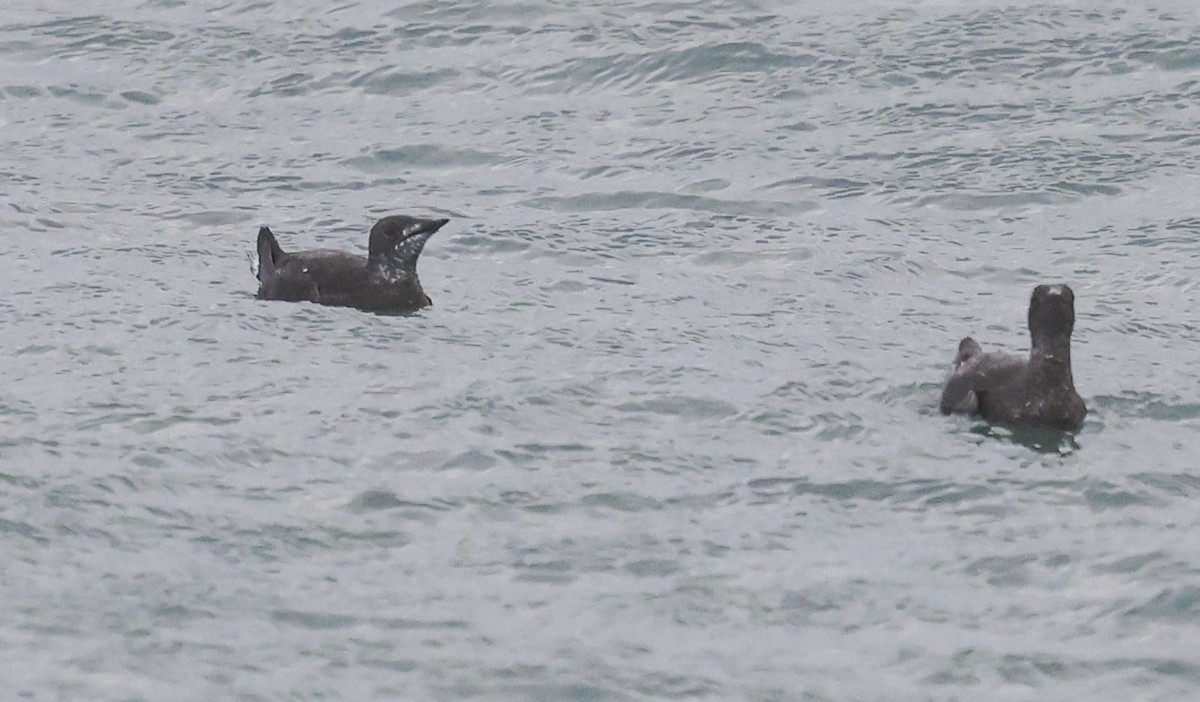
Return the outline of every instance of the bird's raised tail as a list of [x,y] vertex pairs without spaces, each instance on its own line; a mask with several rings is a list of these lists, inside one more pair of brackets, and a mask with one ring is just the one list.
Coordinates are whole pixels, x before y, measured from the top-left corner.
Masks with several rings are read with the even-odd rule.
[[277,263],[285,254],[277,242],[273,234],[267,226],[262,226],[259,231],[257,241],[258,263],[256,276],[261,282],[265,276],[273,277]]

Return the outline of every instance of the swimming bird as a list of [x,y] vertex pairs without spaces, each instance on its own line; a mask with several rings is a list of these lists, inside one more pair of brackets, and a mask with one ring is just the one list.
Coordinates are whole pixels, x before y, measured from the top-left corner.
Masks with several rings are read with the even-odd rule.
[[431,299],[424,293],[416,271],[417,260],[427,240],[450,220],[446,219],[425,219],[399,215],[381,218],[370,230],[367,257],[334,250],[309,250],[289,253],[282,250],[271,230],[266,225],[260,228],[257,241],[258,263],[257,276],[260,282],[257,298],[266,300],[307,301],[325,305],[351,307],[376,313],[409,313],[432,304]]
[[1032,293],[1027,320],[1033,344],[1028,360],[1000,352],[985,353],[973,338],[967,337],[960,342],[954,362],[954,369],[943,390],[939,410],[944,414],[959,413],[981,417],[993,423],[1018,427],[1035,427],[1074,431],[1081,426],[1087,413],[1086,405],[1074,387],[1071,364],[1070,342],[1074,324],[1074,293],[1068,285],[1038,285]]

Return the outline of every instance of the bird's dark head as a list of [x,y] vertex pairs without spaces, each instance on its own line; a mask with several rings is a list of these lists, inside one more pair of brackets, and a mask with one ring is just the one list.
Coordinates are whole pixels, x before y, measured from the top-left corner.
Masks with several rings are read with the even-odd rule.
[[423,219],[400,215],[386,217],[378,221],[371,230],[369,240],[369,258],[373,260],[388,260],[393,263],[414,267],[419,256],[427,240],[443,226],[447,223],[449,219]]
[[1036,343],[1040,339],[1046,339],[1062,337],[1069,338],[1072,333],[1075,319],[1074,308],[1074,295],[1070,287],[1064,284],[1037,286],[1032,293],[1028,316],[1029,329]]

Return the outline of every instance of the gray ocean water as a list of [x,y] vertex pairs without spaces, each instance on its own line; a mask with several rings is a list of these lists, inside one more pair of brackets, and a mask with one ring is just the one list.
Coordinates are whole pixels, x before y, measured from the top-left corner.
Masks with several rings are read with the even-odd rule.
[[[1200,694],[1200,213],[1200,9],[1190,0],[1166,0],[1146,9],[1113,2],[569,2],[176,1],[76,3],[15,0],[0,19],[0,700],[1196,700]],[[1075,379],[1092,412],[1077,437],[1029,437],[936,413],[937,396],[960,337],[1024,354],[1028,293],[1041,282],[1067,282],[1076,290]],[[408,318],[257,300],[248,259],[259,224],[271,225],[284,247],[363,250],[373,220],[395,212],[452,219],[424,250],[419,272],[435,306]]]

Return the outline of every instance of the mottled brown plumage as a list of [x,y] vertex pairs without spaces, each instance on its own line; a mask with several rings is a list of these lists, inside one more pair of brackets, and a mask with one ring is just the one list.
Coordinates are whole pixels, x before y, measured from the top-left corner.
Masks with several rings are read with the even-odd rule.
[[1074,294],[1067,285],[1040,285],[1032,293],[1028,318],[1033,347],[1028,360],[1002,353],[985,353],[974,339],[967,337],[960,342],[954,369],[943,390],[940,407],[942,414],[960,413],[982,417],[990,422],[1017,427],[1039,427],[1073,431],[1082,425],[1088,409],[1074,387],[1071,365],[1070,340],[1074,323]]
[[268,227],[264,226],[259,230],[257,247],[259,259],[257,275],[260,282],[257,298],[269,300],[307,301],[325,305],[352,307],[378,313],[402,313],[413,312],[433,303],[422,289],[416,270],[417,259],[426,241],[449,221],[445,219],[421,219],[404,216],[389,216],[378,221],[371,230],[367,257],[331,250],[312,250],[289,253],[283,251]]

